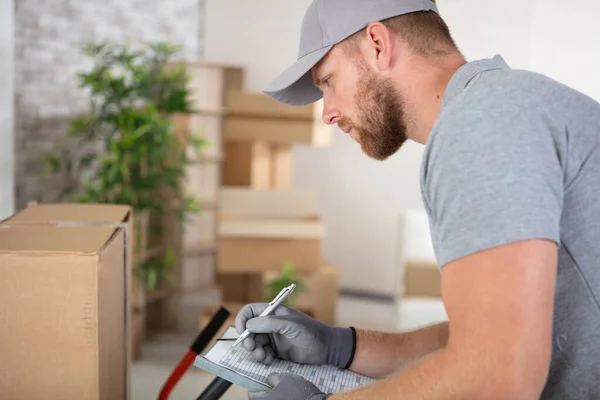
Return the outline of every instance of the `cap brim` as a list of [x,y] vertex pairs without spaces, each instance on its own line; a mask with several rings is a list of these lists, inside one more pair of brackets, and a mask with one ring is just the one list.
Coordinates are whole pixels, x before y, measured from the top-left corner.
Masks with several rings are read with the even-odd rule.
[[299,106],[303,106],[314,103],[322,98],[322,91],[314,85],[312,75],[310,69],[322,59],[334,45],[330,45],[309,53],[296,61],[293,65],[288,68],[270,83],[263,91],[263,92],[279,102],[290,105]]

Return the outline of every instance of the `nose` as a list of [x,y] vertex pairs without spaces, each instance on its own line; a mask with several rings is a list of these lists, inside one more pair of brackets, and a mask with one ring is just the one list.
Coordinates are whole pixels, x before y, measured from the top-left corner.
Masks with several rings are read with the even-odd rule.
[[324,97],[323,100],[323,106],[322,119],[324,123],[329,125],[334,124],[341,118],[341,114],[338,109],[332,106],[331,102]]

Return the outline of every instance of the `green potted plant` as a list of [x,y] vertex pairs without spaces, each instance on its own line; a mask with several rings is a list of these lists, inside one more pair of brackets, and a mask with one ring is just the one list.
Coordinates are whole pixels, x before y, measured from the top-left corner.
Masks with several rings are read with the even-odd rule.
[[[47,159],[47,173],[63,175],[62,199],[80,202],[127,204],[134,208],[136,227],[134,259],[141,261],[134,266],[134,271],[148,290],[154,290],[161,281],[168,278],[168,268],[173,259],[172,249],[163,249],[149,258],[145,256],[148,238],[146,231],[152,225],[152,217],[175,211],[183,225],[189,215],[200,211],[198,199],[184,193],[183,182],[186,168],[208,143],[193,132],[175,132],[172,117],[177,114],[188,114],[193,112],[188,101],[187,76],[184,68],[170,61],[180,48],[164,43],[150,43],[140,50],[131,50],[128,46],[104,42],[86,44],[82,50],[92,61],[91,71],[77,73],[79,88],[89,93],[89,107],[85,114],[72,120],[66,136]],[[154,224],[159,230],[161,224]]]
[[297,296],[306,290],[304,286],[300,281],[296,279],[294,271],[294,266],[293,262],[288,260],[284,262],[281,271],[274,279],[270,280],[266,283],[264,295],[265,295],[264,301],[271,302],[282,289],[292,284],[296,284],[295,290],[284,300],[283,304],[294,308]]

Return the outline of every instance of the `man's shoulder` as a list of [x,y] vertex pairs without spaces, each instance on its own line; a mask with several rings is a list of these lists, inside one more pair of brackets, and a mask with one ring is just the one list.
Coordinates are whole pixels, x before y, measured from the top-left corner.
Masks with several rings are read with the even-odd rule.
[[448,104],[444,105],[431,133],[431,142],[437,144],[448,141],[453,142],[459,139],[466,145],[475,145],[488,142],[495,142],[499,145],[511,145],[510,138],[523,140],[527,139],[534,140],[536,134],[544,135],[546,130],[556,125],[563,125],[574,107],[599,106],[596,102],[585,95],[570,87],[545,75],[532,71],[513,69],[499,69],[484,72],[475,76],[465,89]]
[[544,74],[528,70],[507,68],[485,71],[477,75],[454,101],[448,105],[448,112],[444,112],[447,122],[466,119],[470,117],[479,119],[483,113],[489,118],[512,120],[514,116],[525,115],[531,116],[542,115],[546,117],[548,113],[555,116],[564,112],[568,112],[575,103],[579,107],[598,107],[598,102],[587,95],[568,85]]
[[424,184],[433,168],[446,168],[448,163],[459,164],[467,168],[474,159],[494,156],[517,161],[521,157],[537,157],[552,156],[556,153],[554,139],[550,133],[555,126],[564,125],[563,115],[554,109],[565,109],[559,103],[578,96],[573,89],[539,73],[523,70],[502,69],[487,71],[476,76],[463,91],[444,108],[435,124],[427,143],[421,171]]
[[463,91],[448,107],[448,112],[444,112],[446,122],[470,117],[479,119],[482,115],[495,119],[510,118],[511,113],[519,114],[540,112],[549,107],[548,96],[554,97],[567,95],[574,96],[574,90],[567,86],[542,74],[525,70],[502,69],[498,70],[486,71],[476,76]]

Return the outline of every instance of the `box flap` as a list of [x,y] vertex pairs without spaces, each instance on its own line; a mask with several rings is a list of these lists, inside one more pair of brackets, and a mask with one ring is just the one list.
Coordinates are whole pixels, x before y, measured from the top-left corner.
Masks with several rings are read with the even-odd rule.
[[116,228],[104,227],[66,227],[44,226],[33,226],[25,227],[5,226],[0,229],[0,252],[18,252],[22,253],[29,252],[47,252],[62,253],[66,252],[75,253],[94,254],[100,251],[115,233]]
[[131,211],[131,207],[126,205],[106,204],[97,204],[87,203],[83,204],[77,203],[50,203],[46,204],[33,204],[25,208],[2,222],[2,224],[15,223],[47,222],[45,223],[64,221],[91,222],[122,222],[126,220]]

